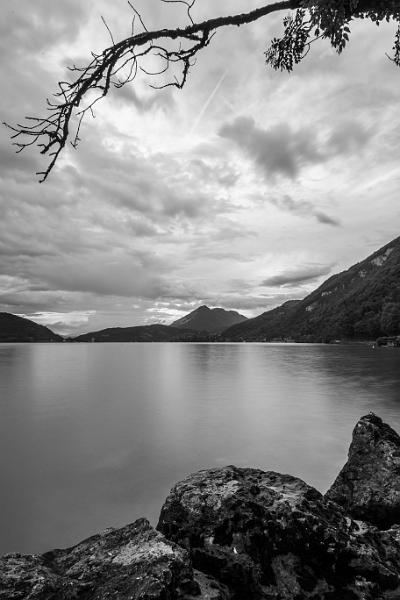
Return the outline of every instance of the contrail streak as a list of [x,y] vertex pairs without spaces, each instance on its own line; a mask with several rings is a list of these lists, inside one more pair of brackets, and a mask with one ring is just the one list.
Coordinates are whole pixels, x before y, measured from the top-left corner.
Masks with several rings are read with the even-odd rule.
[[193,125],[188,134],[188,135],[192,135],[199,124],[204,115],[213,99],[220,87],[228,72],[228,68],[222,75],[218,81],[215,87],[208,98],[204,104]]

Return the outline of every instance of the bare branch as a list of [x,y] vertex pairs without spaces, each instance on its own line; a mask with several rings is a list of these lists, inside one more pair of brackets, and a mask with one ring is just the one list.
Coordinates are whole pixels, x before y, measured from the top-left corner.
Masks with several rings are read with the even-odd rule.
[[[148,30],[142,19],[141,15],[133,5],[131,1],[129,0],[128,1],[128,3],[130,7],[131,7],[135,14],[139,19],[142,26],[144,30],[145,31],[147,32]],[[132,28],[133,30],[133,27]]]
[[197,0],[160,0],[164,3],[173,4],[171,3],[184,4],[187,8],[187,14],[190,21],[192,25],[194,25],[194,21],[191,15],[191,10],[195,4]]
[[111,40],[112,44],[115,45],[114,39],[111,31],[104,17],[102,15],[101,18],[105,26],[109,33]]
[[[47,179],[71,135],[74,149],[79,144],[82,123],[87,113],[94,116],[93,108],[97,102],[107,95],[111,87],[120,88],[135,79],[139,70],[151,77],[166,75],[172,66],[172,80],[151,85],[155,90],[171,86],[181,89],[185,85],[191,67],[195,64],[197,54],[209,45],[217,30],[223,27],[249,24],[277,11],[297,11],[284,18],[285,29],[283,38],[273,40],[266,54],[267,62],[274,67],[289,70],[309,52],[311,44],[317,39],[328,38],[337,51],[341,53],[349,38],[348,22],[353,18],[369,18],[375,22],[391,18],[400,21],[400,0],[389,0],[383,3],[379,0],[319,0],[283,0],[262,6],[246,13],[210,19],[199,23],[193,21],[190,12],[196,0],[161,0],[166,3],[177,3],[186,5],[190,24],[184,28],[161,29],[152,31],[147,29],[140,14],[129,0],[127,1],[134,13],[131,26],[132,35],[116,43],[107,22],[102,18],[113,43],[99,54],[91,52],[92,59],[86,67],[73,66],[70,70],[77,76],[73,82],[59,81],[59,91],[54,94],[54,102],[47,101],[47,117],[27,117],[27,123],[14,126],[4,123],[12,133],[11,138],[18,152],[32,145],[37,145],[41,153],[51,159],[44,171],[38,173],[41,182]],[[150,70],[140,63],[148,55],[163,61],[163,65],[157,70]],[[396,34],[393,61],[400,67],[400,28]],[[135,18],[138,18],[144,31],[134,34]],[[78,120],[74,134],[70,132],[75,116]],[[176,49],[169,49],[172,41],[177,43]],[[178,66],[180,73],[176,75]]]

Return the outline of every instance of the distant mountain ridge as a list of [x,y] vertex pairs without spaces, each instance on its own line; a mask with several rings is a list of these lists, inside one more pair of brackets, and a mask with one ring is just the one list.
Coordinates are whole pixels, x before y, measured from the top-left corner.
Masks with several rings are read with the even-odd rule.
[[0,312],[0,342],[61,342],[63,338],[53,332],[48,328],[38,324],[30,320],[10,313]]
[[201,333],[193,330],[184,330],[170,326],[157,324],[142,326],[109,328],[102,330],[88,333],[75,337],[70,341],[79,342],[164,342],[187,341],[201,341],[205,338]]
[[172,323],[170,327],[174,327],[184,329],[193,329],[199,331],[205,331],[209,333],[219,333],[231,326],[242,322],[247,321],[247,317],[233,310],[226,310],[222,308],[217,308],[211,309],[205,305],[202,305],[190,313]]
[[[222,341],[274,341],[327,342],[338,340],[372,340],[382,336],[400,335],[400,236],[387,244],[364,260],[354,265],[347,270],[332,276],[314,291],[302,300],[293,300],[251,319],[237,313],[220,308],[211,309],[203,305],[170,325],[152,325],[110,328],[84,334],[67,340],[81,342],[119,342]],[[65,340],[48,328],[13,314],[0,312],[0,342],[61,342]]]
[[257,317],[232,327],[223,332],[224,339],[231,341],[266,341],[292,339],[296,341],[327,342],[337,339],[374,339],[382,335],[400,334],[400,236],[387,244],[364,260],[354,265],[347,270],[331,277],[303,300],[286,303]]

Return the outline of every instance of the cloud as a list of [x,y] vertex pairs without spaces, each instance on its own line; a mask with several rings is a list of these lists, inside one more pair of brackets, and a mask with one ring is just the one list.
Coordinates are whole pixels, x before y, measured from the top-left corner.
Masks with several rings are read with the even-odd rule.
[[[64,2],[53,2],[50,10],[46,0],[37,0],[33,3],[28,0],[19,0],[17,11],[13,0],[4,0],[2,4],[2,19],[0,25],[0,47],[2,51],[2,57],[9,54],[13,56],[20,55],[25,59],[24,53],[29,50],[31,55],[39,57],[41,52],[66,41],[70,43],[78,36],[81,27],[85,26],[86,19],[88,12],[84,4],[77,0],[68,0]],[[12,28],[8,25],[12,21]]]
[[345,155],[364,147],[372,136],[372,132],[356,121],[340,121],[323,139],[314,125],[298,128],[294,128],[284,121],[265,129],[257,126],[253,118],[244,116],[235,118],[231,123],[225,123],[219,130],[220,136],[234,142],[247,153],[261,171],[267,180],[275,181],[276,176],[280,176],[295,180],[305,166],[321,164],[338,155]]
[[62,335],[69,335],[73,332],[79,333],[80,331],[84,330],[91,316],[95,315],[95,311],[72,311],[67,313],[49,312],[31,312],[23,313],[18,315],[50,328],[53,331]]
[[171,111],[175,108],[176,102],[172,92],[170,89],[164,90],[154,90],[149,94],[139,94],[132,85],[127,84],[118,89],[112,88],[112,94],[116,101],[122,101],[128,104],[133,104],[137,110],[141,113],[151,112],[155,109],[167,111]]
[[340,220],[336,219],[335,218],[330,216],[323,212],[314,209],[313,215],[314,215],[318,222],[336,227],[342,226]]
[[16,156],[15,148],[11,146],[9,139],[3,138],[0,142],[0,161],[3,171],[2,176],[6,179],[12,178],[20,180],[29,178],[29,173],[35,173],[40,167],[40,163],[36,155],[32,153],[21,153]]
[[337,227],[341,226],[340,221],[318,209],[310,202],[303,200],[295,200],[287,194],[279,198],[268,197],[267,200],[279,209],[286,211],[299,216],[312,216],[320,223]]
[[163,295],[168,286],[163,283],[163,279],[153,267],[153,272],[136,264],[136,260],[129,261],[120,256],[112,257],[104,255],[103,260],[100,254],[85,263],[80,257],[77,261],[66,260],[61,270],[57,269],[55,264],[48,262],[40,268],[40,275],[46,283],[50,289],[80,292],[87,292],[98,295],[132,297],[157,298]]
[[319,266],[311,265],[309,266],[301,267],[294,269],[290,269],[267,278],[262,281],[261,285],[267,287],[297,287],[307,283],[311,283],[319,278],[323,275],[327,275],[331,270],[333,266],[329,265]]
[[[376,29],[362,22],[352,33],[352,42],[342,58],[330,53],[329,45],[316,44],[312,54],[292,76],[266,69],[262,56],[266,39],[273,37],[282,15],[246,27],[221,30],[192,71],[183,90],[148,91],[146,76],[119,90],[112,90],[109,97],[96,105],[96,120],[86,120],[77,153],[69,147],[45,185],[37,185],[35,175],[48,161],[33,148],[16,156],[5,128],[0,138],[0,311],[43,315],[63,331],[69,328],[100,329],[105,326],[141,324],[150,308],[190,311],[201,303],[258,313],[292,298],[313,273],[292,266],[337,263],[343,269],[396,235],[398,184],[396,154],[400,132],[394,66],[383,56],[393,32],[388,24]],[[130,28],[130,9],[125,3],[36,0],[2,0],[2,19],[0,25],[1,74],[4,87],[0,100],[1,119],[13,123],[46,110],[45,97],[57,90],[57,80],[66,77],[66,64],[90,61],[90,50],[100,51],[111,42],[99,16],[103,14],[119,41]],[[184,6],[137,0],[150,28],[162,28],[185,20]],[[221,13],[221,7],[214,0],[202,0],[195,9],[196,21]],[[233,64],[201,119],[201,127],[192,127],[222,73]],[[259,0],[235,0],[235,11],[247,10]],[[280,277],[270,289],[258,285],[268,275]]]
[[219,132],[219,136],[232,140],[245,150],[261,169],[265,176],[273,179],[277,174],[294,179],[298,174],[301,167],[305,164],[320,162],[323,158],[316,144],[311,128],[302,128],[294,131],[287,123],[280,123],[267,130],[257,127],[253,118],[245,117],[238,117],[232,123],[223,125]]
[[327,144],[328,150],[331,155],[345,155],[354,152],[356,152],[363,148],[369,141],[373,134],[371,129],[365,127],[353,120],[344,120],[335,125],[335,127],[328,138]]
[[200,177],[205,180],[212,180],[220,184],[226,188],[230,188],[234,186],[240,177],[240,172],[226,161],[215,162],[214,159],[212,163],[204,157],[202,159],[198,158],[191,159],[190,168]]
[[[113,205],[138,220],[138,227],[149,233],[152,228],[155,234],[161,231],[154,226],[168,227],[173,222],[190,222],[207,219],[225,210],[226,204],[219,193],[219,176],[224,177],[230,174],[230,170],[214,163],[215,177],[199,181],[201,175],[191,168],[192,156],[187,157],[165,152],[149,153],[137,148],[130,139],[119,139],[119,149],[114,150],[104,144],[100,133],[92,129],[88,132],[95,149],[87,154],[84,149],[80,149],[80,170],[85,172],[84,188],[106,205]],[[98,170],[102,171],[102,177],[98,177]]]

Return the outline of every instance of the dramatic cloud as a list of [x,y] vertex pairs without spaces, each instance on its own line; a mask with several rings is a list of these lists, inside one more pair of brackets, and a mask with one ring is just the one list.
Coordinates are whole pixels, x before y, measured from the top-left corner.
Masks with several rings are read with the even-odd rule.
[[311,127],[294,130],[286,123],[280,123],[267,130],[257,127],[253,118],[245,117],[239,117],[230,124],[225,124],[219,131],[220,136],[232,140],[245,150],[261,169],[267,178],[273,178],[278,175],[295,178],[303,165],[320,162],[324,159],[316,143]]
[[287,123],[280,123],[266,130],[256,126],[255,119],[248,117],[238,117],[231,123],[225,124],[219,131],[219,135],[235,142],[239,147],[243,148],[256,163],[267,179],[273,179],[278,175],[293,179],[297,177],[304,166],[322,163],[338,155],[345,155],[350,152],[356,151],[365,146],[372,135],[372,131],[366,129],[360,124],[355,121],[349,122],[345,121],[338,124],[323,141],[316,131],[314,126],[298,128],[293,128]]
[[[183,90],[153,90],[147,85],[155,80],[142,72],[134,84],[112,92],[108,98],[96,105],[95,119],[88,119],[81,130],[82,141],[77,151],[69,147],[46,183],[39,185],[34,174],[47,163],[33,147],[17,156],[4,127],[0,135],[0,310],[17,313],[50,325],[63,334],[156,321],[169,322],[202,304],[236,309],[251,317],[294,297],[303,297],[330,269],[321,266],[335,263],[340,271],[398,235],[400,174],[397,160],[400,132],[398,71],[384,55],[392,47],[393,27],[385,23],[378,29],[363,23],[353,24],[351,45],[339,58],[321,41],[292,75],[266,69],[263,58],[266,41],[281,31],[281,14],[246,27],[221,30],[199,57]],[[68,77],[67,65],[84,63],[111,42],[101,19],[103,14],[117,41],[130,32],[132,12],[128,5],[103,1],[3,0],[0,34],[2,93],[0,97],[1,121],[15,123],[46,110],[45,99],[57,90],[57,80]],[[137,0],[136,5],[150,29],[185,24],[185,6],[152,0]],[[228,12],[241,12],[259,6],[259,0],[235,0],[231,9],[221,0],[203,0],[195,5],[195,19],[200,20]]]

